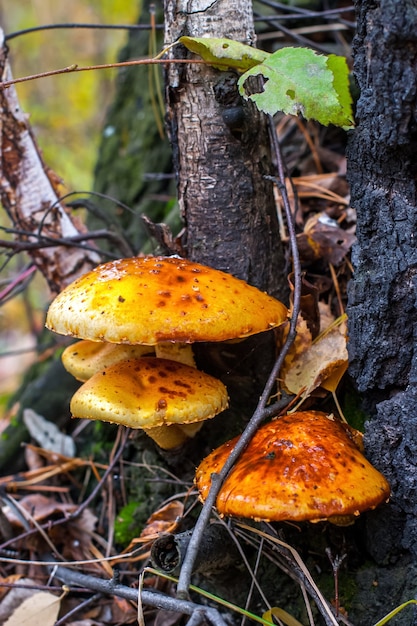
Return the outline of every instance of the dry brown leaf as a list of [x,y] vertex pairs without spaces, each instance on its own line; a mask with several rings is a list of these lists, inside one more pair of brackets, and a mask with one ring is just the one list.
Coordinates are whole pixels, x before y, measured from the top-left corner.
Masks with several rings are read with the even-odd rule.
[[136,623],[137,617],[137,609],[127,600],[122,598],[114,597],[111,605],[112,617],[113,623],[120,624],[127,624]]
[[[300,316],[305,320],[313,338],[317,337],[320,331],[320,315],[318,298],[319,294],[317,287],[309,282],[302,273],[301,278],[300,309]],[[292,273],[288,276],[288,280],[291,291],[290,298],[290,309],[292,311],[294,291],[294,274]]]
[[304,263],[323,259],[337,266],[343,259],[355,241],[355,236],[346,230],[342,229],[335,220],[329,218],[327,214],[323,212],[316,214],[308,219],[304,227],[304,232],[297,235],[297,240],[301,258]]
[[[288,368],[282,371],[281,376],[284,386],[289,393],[298,394],[303,393],[303,397],[307,397],[313,390],[320,386],[331,377],[334,377],[328,382],[331,386],[338,382],[346,369],[348,361],[348,357],[346,345],[345,324],[339,324],[321,334],[307,349],[297,354]],[[331,387],[329,390],[334,391]]]
[[[44,496],[40,494],[31,494],[22,498],[19,502],[20,508],[27,512],[29,518],[41,521],[57,513],[66,514],[74,511],[78,506],[72,504],[58,503],[55,499]],[[10,522],[15,525],[21,527],[23,526],[22,518],[15,513],[12,509],[5,507],[4,512]]]
[[4,626],[38,626],[42,623],[42,626],[53,626],[57,618],[60,607],[60,598],[48,592],[37,592],[24,600],[4,624]]
[[[285,376],[285,372],[290,370],[294,361],[303,353],[309,349],[312,343],[312,336],[305,320],[300,315],[297,320],[296,329],[296,336],[294,341],[292,344],[284,361],[283,367],[281,368],[280,377],[282,380]],[[288,328],[285,328],[283,332],[284,336],[279,339],[279,348],[283,345],[288,332]]]
[[331,311],[330,305],[324,302],[320,301],[318,304],[320,316],[320,334],[322,333],[331,326],[335,320],[335,316]]
[[[184,511],[184,506],[182,502],[178,500],[174,500],[156,511],[149,517],[139,537],[132,540],[122,554],[128,554],[138,548],[138,544],[143,544],[144,550],[149,548],[152,542],[156,540],[161,533],[173,533],[177,528]],[[147,552],[136,558],[146,558],[148,554]]]
[[14,610],[22,604],[23,600],[32,595],[33,595],[33,589],[29,588],[36,585],[36,581],[30,578],[29,578],[11,576],[1,580],[8,583],[18,582],[18,586],[12,587],[11,589],[7,588],[3,590],[5,593],[0,603],[0,624],[4,624],[7,618],[12,614]]
[[145,538],[156,535],[163,532],[174,532],[178,523],[178,519],[182,517],[184,509],[184,506],[182,502],[178,500],[174,500],[156,511],[149,517],[143,530],[140,535],[141,538]]

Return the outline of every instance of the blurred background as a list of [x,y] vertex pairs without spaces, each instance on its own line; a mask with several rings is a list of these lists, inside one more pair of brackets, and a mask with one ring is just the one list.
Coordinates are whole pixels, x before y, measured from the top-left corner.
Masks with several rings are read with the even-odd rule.
[[[16,86],[22,107],[30,116],[30,120],[47,162],[71,189],[90,189],[93,171],[104,115],[114,93],[116,70],[101,70],[40,79]],[[121,47],[127,42],[128,33],[122,30],[94,30],[73,28],[43,31],[25,34],[12,39],[8,43],[10,50],[10,60],[14,77],[18,77],[56,69],[74,64],[81,66],[114,62]],[[59,23],[136,24],[142,4],[139,0],[73,0],[70,4],[51,0],[20,0],[16,2],[0,0],[0,24],[6,35],[39,25]]]
[[[62,179],[67,191],[90,190],[93,184],[94,169],[106,111],[114,97],[117,69],[68,74],[26,82],[16,86],[21,107],[28,115],[46,164]],[[15,78],[65,67],[74,64],[84,66],[115,62],[121,49],[128,41],[128,32],[124,30],[95,30],[74,28],[41,31],[19,35],[8,40],[11,67]],[[11,392],[16,389],[22,373],[36,357],[36,338],[43,327],[45,303],[49,300],[49,292],[41,276],[37,275],[22,282],[21,294],[3,298],[0,311],[0,408],[5,406]],[[46,24],[79,23],[104,24],[136,24],[143,4],[140,0],[72,0],[71,4],[52,0],[0,0],[0,25],[6,36],[19,31]],[[0,267],[0,293],[6,290],[14,276],[21,276],[27,262],[26,255],[18,254],[9,262],[3,251]],[[10,227],[6,214],[0,211],[0,227]],[[7,238],[8,234],[1,231],[0,238]]]

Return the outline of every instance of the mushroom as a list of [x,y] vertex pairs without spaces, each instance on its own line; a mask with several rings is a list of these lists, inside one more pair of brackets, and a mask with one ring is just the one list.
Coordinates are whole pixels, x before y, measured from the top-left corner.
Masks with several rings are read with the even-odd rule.
[[[79,278],[63,290],[50,305],[45,325],[55,332],[89,341],[136,346],[153,346],[157,357],[170,359],[195,366],[190,344],[197,341],[219,341],[242,338],[280,326],[287,318],[287,309],[282,303],[231,275],[178,257],[134,257],[105,263]],[[64,364],[77,377],[84,379],[97,369],[94,363],[87,371],[74,356],[77,347],[63,354]],[[200,426],[195,425],[182,427],[190,436],[194,436]],[[109,364],[109,348],[105,348],[104,369]],[[122,353],[120,347],[111,355],[118,360]],[[90,350],[92,344],[79,346],[81,351]]]
[[[192,356],[178,356],[178,352],[184,355],[191,354],[188,345],[194,342],[215,342],[245,337],[271,329],[280,325],[287,319],[287,308],[277,300],[229,274],[177,257],[135,257],[108,262],[101,265],[79,278],[63,290],[51,304],[47,315],[46,326],[57,333],[89,340],[155,346],[156,355],[192,363]],[[169,356],[173,348],[177,351],[174,356]]]
[[95,342],[88,340],[80,340],[68,346],[62,353],[62,362],[66,370],[78,380],[85,382],[94,374],[105,369],[114,364],[127,359],[138,358],[145,355],[149,355],[153,353],[152,348],[148,346],[119,344],[114,344],[102,342]]
[[[220,514],[270,521],[292,520],[297,521],[316,521],[327,520],[343,524],[351,523],[355,517],[365,510],[374,508],[389,497],[390,489],[388,482],[369,462],[358,449],[354,442],[357,431],[319,411],[306,411],[287,415],[261,427],[239,459],[222,486],[217,498],[216,506]],[[212,473],[220,471],[238,438],[236,438],[219,447],[202,461],[196,472],[196,483],[203,501],[207,496],[210,488]]]
[[74,417],[106,421],[124,425],[133,428],[141,428],[151,436],[161,448],[170,449],[182,444],[190,435],[187,429],[193,429],[203,421],[213,417],[227,408],[228,400],[227,391],[222,382],[190,366],[170,360],[153,357],[143,357],[138,359],[130,359],[111,365],[106,369],[95,374],[77,390],[71,400],[70,409]]

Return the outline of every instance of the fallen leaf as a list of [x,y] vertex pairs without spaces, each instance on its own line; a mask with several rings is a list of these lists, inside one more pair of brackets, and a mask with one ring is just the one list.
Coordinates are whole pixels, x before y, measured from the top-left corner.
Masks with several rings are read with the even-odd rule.
[[43,626],[53,626],[57,618],[60,607],[60,598],[48,592],[38,592],[25,599],[4,624],[4,626],[39,626],[40,623]]
[[[76,505],[57,502],[55,499],[44,496],[40,494],[31,494],[22,498],[19,502],[19,507],[25,512],[26,511],[28,515],[28,519],[33,519],[37,521],[41,521],[57,513],[64,515],[74,511],[77,507]],[[6,505],[3,510],[9,521],[17,526],[22,526],[22,516],[17,516],[19,515]]]
[[[317,287],[309,282],[302,273],[301,278],[300,309],[300,315],[305,321],[311,333],[313,340],[317,337],[320,331],[320,314],[318,298],[319,294]],[[292,309],[294,290],[294,275],[292,272],[288,277],[288,281],[291,289],[290,300]]]
[[0,605],[0,624],[4,625],[5,622],[10,616],[22,603],[26,598],[33,595],[33,589],[29,588],[36,585],[36,581],[31,578],[27,578],[12,576],[0,579],[8,584],[16,582],[18,584],[10,588],[4,588]]
[[44,449],[64,455],[72,458],[75,454],[75,445],[73,440],[70,436],[63,434],[53,422],[49,421],[28,407],[23,412],[23,420],[30,434]]
[[[132,551],[137,549],[138,544],[143,544],[144,550],[148,548],[159,536],[162,533],[173,533],[178,527],[179,521],[183,515],[184,507],[183,503],[178,500],[174,500],[156,511],[149,517],[139,537],[132,540],[122,554],[128,554]],[[140,558],[147,558],[147,553],[137,557]]]
[[306,349],[295,356],[287,368],[284,367],[281,373],[281,378],[283,385],[288,392],[295,394],[301,394],[304,399],[315,389],[320,386],[324,386],[325,381],[329,380],[330,391],[334,391],[340,379],[347,367],[348,357],[346,342],[346,324],[342,322],[321,333],[317,339]]
[[311,262],[322,259],[338,266],[348,252],[355,241],[355,236],[351,233],[341,228],[336,221],[331,218],[324,212],[316,214],[308,219],[304,227],[304,232],[297,235],[297,240],[300,251],[300,255],[304,263]]
[[145,526],[140,535],[141,539],[149,537],[150,538],[160,533],[165,532],[170,533],[174,532],[178,524],[178,520],[182,517],[184,509],[183,503],[177,500],[175,500],[162,507],[153,513],[148,519]]
[[0,600],[1,600],[9,593],[10,589],[11,588],[7,586],[16,583],[22,579],[22,576],[19,574],[16,574],[5,577],[0,577]]

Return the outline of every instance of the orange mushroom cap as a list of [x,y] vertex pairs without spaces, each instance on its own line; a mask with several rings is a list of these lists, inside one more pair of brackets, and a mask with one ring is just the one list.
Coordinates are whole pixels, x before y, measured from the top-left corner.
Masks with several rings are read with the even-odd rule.
[[227,408],[228,398],[226,389],[222,382],[192,367],[173,361],[152,357],[141,358],[123,361],[95,374],[77,390],[71,400],[70,409],[74,417],[106,421],[131,427],[149,429],[171,424],[188,424],[211,418]]
[[[239,459],[220,490],[216,504],[220,514],[271,521],[291,520],[298,521],[317,521],[342,516],[356,516],[365,510],[373,508],[389,498],[390,488],[385,478],[369,463],[356,446],[349,428],[324,413],[313,411],[307,411],[287,415],[261,427]],[[203,500],[207,497],[211,482],[210,474],[220,471],[236,442],[238,437],[219,447],[203,460],[196,472],[196,483]]]
[[62,354],[62,362],[66,370],[78,380],[85,382],[94,374],[105,369],[114,364],[127,359],[138,358],[152,353],[153,349],[148,346],[139,345],[117,344],[102,342],[95,342],[88,340],[80,340],[67,347]]
[[287,309],[282,303],[244,282],[224,272],[176,257],[135,257],[105,263],[84,275],[65,288],[52,302],[47,315],[46,326],[55,332],[80,338],[106,342],[154,345],[160,342],[174,342],[219,341],[245,337],[268,330],[283,323],[287,317]]

